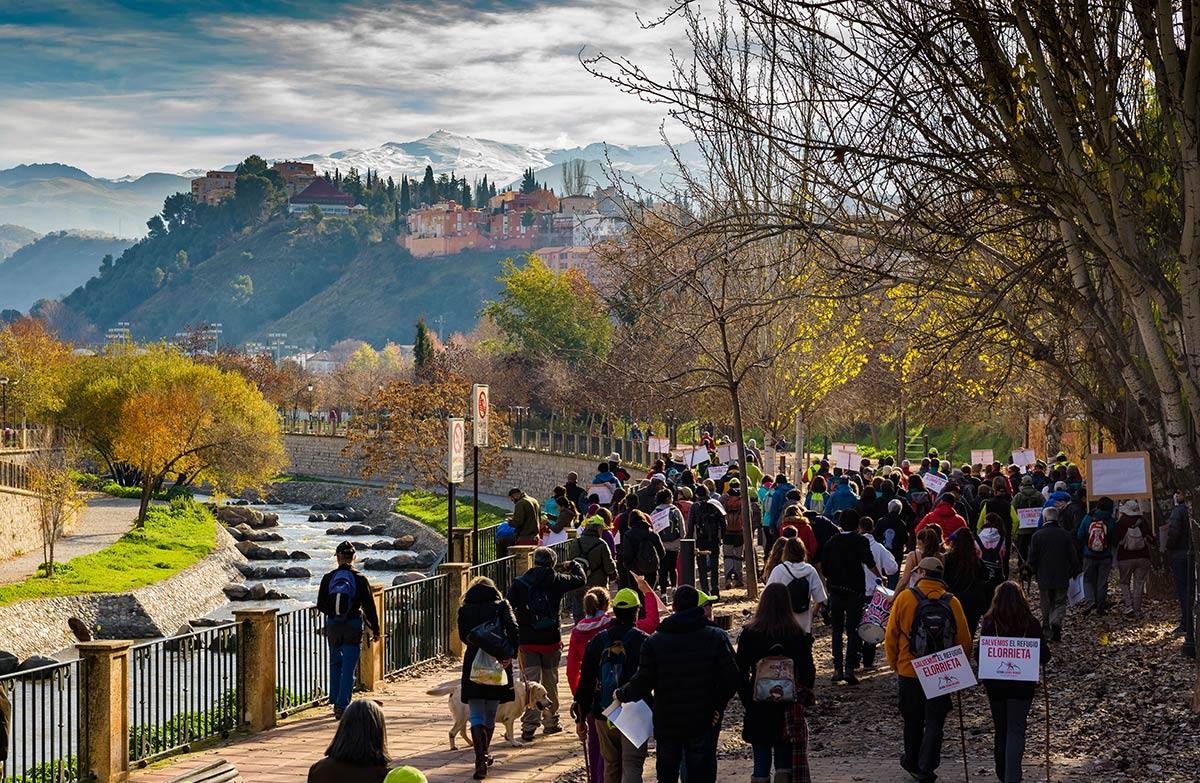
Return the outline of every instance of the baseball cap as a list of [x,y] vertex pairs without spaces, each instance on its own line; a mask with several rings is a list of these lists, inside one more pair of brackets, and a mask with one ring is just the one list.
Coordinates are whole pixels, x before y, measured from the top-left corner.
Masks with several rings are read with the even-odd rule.
[[698,590],[698,606],[702,607],[708,604],[717,602],[719,598]]
[[654,473],[651,477],[651,481],[660,481],[664,483],[666,482],[666,477],[661,473]]
[[356,550],[353,544],[349,541],[342,541],[337,547],[335,552],[339,555],[354,555]]
[[584,527],[591,526],[606,527],[606,524],[603,518],[598,515],[593,515],[586,518],[584,522]]
[[630,588],[623,588],[616,593],[613,599],[612,604],[614,608],[621,609],[637,608],[641,606],[641,598],[637,591]]
[[384,780],[384,783],[428,783],[428,779],[422,772],[411,766],[403,766],[390,771]]
[[935,557],[925,557],[918,562],[918,568],[930,574],[935,574],[939,576],[943,573],[943,562],[939,559]]
[[740,487],[740,480],[737,478],[731,478],[728,482],[729,486],[734,487]]

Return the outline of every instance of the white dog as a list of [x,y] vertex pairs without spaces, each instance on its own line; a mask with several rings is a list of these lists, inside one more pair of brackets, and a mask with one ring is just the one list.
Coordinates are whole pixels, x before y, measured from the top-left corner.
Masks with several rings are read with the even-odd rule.
[[[527,709],[535,709],[540,712],[549,709],[551,705],[546,689],[539,682],[527,682],[523,678],[513,686],[517,698],[500,704],[497,711],[496,724],[503,724],[505,729],[504,737],[512,746],[522,746],[520,739],[514,739],[513,728],[514,722],[522,717]],[[457,750],[456,736],[461,736],[469,747],[474,746],[466,730],[469,717],[468,705],[461,701],[461,685],[459,680],[442,684],[427,691],[428,695],[448,695],[448,704],[454,723],[448,734],[451,750]]]

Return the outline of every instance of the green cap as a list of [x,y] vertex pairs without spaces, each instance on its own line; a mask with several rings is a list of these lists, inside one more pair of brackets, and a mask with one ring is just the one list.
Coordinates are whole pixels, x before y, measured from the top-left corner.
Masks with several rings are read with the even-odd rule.
[[617,592],[613,599],[612,604],[614,608],[621,609],[637,608],[641,606],[641,599],[638,592],[630,588],[623,588]]
[[702,607],[710,603],[713,603],[719,600],[717,596],[711,596],[704,592],[698,590],[698,606]]
[[587,518],[584,522],[584,526],[593,526],[606,527],[605,519],[598,515],[594,515]]
[[384,780],[384,783],[428,783],[428,779],[422,772],[411,766],[403,766],[390,771]]

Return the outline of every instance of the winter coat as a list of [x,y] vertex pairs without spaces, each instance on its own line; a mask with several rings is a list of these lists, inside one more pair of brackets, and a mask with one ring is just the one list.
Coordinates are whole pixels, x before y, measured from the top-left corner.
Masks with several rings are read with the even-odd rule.
[[1166,540],[1166,549],[1169,554],[1186,554],[1190,549],[1190,518],[1188,507],[1184,504],[1178,504],[1173,507],[1168,519],[1168,528]]
[[[916,594],[910,589],[897,590],[885,634],[884,649],[889,664],[900,677],[917,678],[912,663],[913,655],[908,643],[919,601]],[[951,596],[950,603],[955,620],[955,642],[966,650],[970,649],[972,635],[960,602],[957,597]],[[948,591],[945,584],[939,580],[924,577],[915,585],[927,598],[936,599]]]
[[573,482],[567,482],[564,486],[566,490],[566,496],[575,506],[578,513],[581,515],[587,510],[587,491],[577,483]]
[[839,483],[838,487],[834,490],[826,500],[823,515],[832,519],[836,519],[838,513],[846,509],[856,508],[859,498],[850,488],[849,484],[843,484]]
[[1071,578],[1081,572],[1080,553],[1073,536],[1056,523],[1048,521],[1034,533],[1030,544],[1028,564],[1036,577],[1040,590],[1065,590]]
[[948,569],[943,573],[948,588],[960,601],[970,629],[974,633],[980,619],[990,606],[994,591],[994,584],[989,580],[987,569],[980,561],[975,568],[966,573],[953,573]]
[[953,504],[939,502],[925,517],[918,522],[914,532],[918,534],[927,526],[934,523],[938,524],[942,531],[944,541],[949,541],[958,530],[966,528],[966,521],[955,510]]
[[516,501],[511,519],[511,524],[516,531],[517,541],[536,541],[540,535],[541,514],[537,501],[530,496],[526,495]]
[[890,551],[898,563],[903,560],[907,536],[907,528],[900,513],[889,513],[877,519],[874,530],[874,538]]
[[[1082,556],[1091,559],[1110,559],[1117,544],[1116,531],[1116,521],[1111,512],[1096,510],[1081,519],[1076,530],[1076,538],[1079,543]],[[1098,552],[1094,552],[1088,547],[1089,530],[1094,519],[1104,521],[1106,529],[1105,550]]]
[[[625,664],[619,684],[627,684],[639,668],[642,652],[649,637],[641,628],[628,626],[612,618],[611,622],[596,631],[580,651],[580,665],[578,678],[572,689],[578,706],[576,714],[581,716],[590,714],[599,719],[602,714],[594,703],[600,677],[600,660],[606,646],[616,639],[622,640],[625,648]],[[607,633],[607,638],[598,638],[603,633]]]
[[648,547],[655,553],[657,563],[661,564],[665,556],[665,550],[660,536],[649,527],[644,516],[640,514],[633,516],[631,525],[627,533],[622,536],[621,547],[621,565],[627,572],[640,574],[650,580],[657,571],[657,567],[651,571],[640,568],[637,563],[639,552]]
[[779,521],[782,516],[786,500],[786,494],[796,487],[787,481],[774,486],[770,494],[770,501],[768,517],[768,527],[774,530],[778,530]]
[[577,541],[577,557],[587,562],[585,587],[605,587],[616,574],[616,566],[610,548],[601,535],[601,527],[594,525],[589,525],[583,529]]
[[[1012,503],[1012,508],[1018,511],[1027,508],[1043,508],[1045,504],[1045,499],[1034,487],[1022,486],[1020,491],[1014,497]],[[1033,531],[1026,528],[1026,530],[1018,530],[1018,535],[1022,536],[1031,535]]]
[[579,621],[571,631],[569,642],[566,671],[568,684],[573,695],[577,692],[585,649],[593,638],[601,631],[610,626],[614,621],[614,617],[610,614],[606,613],[593,617],[585,617]]
[[467,591],[458,610],[457,625],[460,637],[466,645],[461,673],[461,701],[466,704],[469,699],[494,699],[503,702],[515,699],[513,674],[511,665],[507,668],[509,685],[501,686],[483,685],[470,681],[470,672],[478,648],[468,641],[471,630],[482,624],[499,618],[504,627],[505,635],[511,648],[511,653],[515,655],[519,639],[519,631],[511,605],[503,599],[496,588],[483,584],[476,584]]
[[356,626],[338,627],[345,624],[334,619],[335,605],[334,599],[329,592],[329,586],[333,576],[338,570],[347,569],[355,576],[355,593],[344,620],[362,619],[364,628],[376,636],[380,636],[380,627],[375,604],[368,579],[354,569],[352,565],[343,565],[325,574],[319,586],[316,605],[319,611],[325,615],[328,624],[327,637],[332,638],[336,635],[343,645],[356,645],[361,643],[361,633]]
[[811,690],[815,681],[815,666],[813,658],[813,637],[806,633],[798,633],[782,638],[772,638],[746,627],[739,636],[736,656],[740,679],[738,694],[744,708],[742,739],[751,744],[779,744],[784,741],[785,715],[792,708],[790,704],[778,704],[754,701],[753,690],[756,663],[763,658],[769,656],[786,656],[792,658],[797,684]]
[[622,702],[643,700],[653,695],[652,711],[655,738],[689,738],[718,725],[720,716],[731,697],[736,693],[739,682],[737,662],[729,639],[724,631],[708,623],[701,607],[674,613],[662,622],[657,632],[643,643],[638,670],[629,683],[617,691]]
[[831,519],[823,515],[815,515],[807,518],[812,528],[816,543],[816,551],[810,554],[808,562],[815,564],[820,562],[825,544],[841,532]]
[[654,508],[654,514],[665,509],[668,515],[668,526],[658,533],[665,550],[669,552],[677,552],[680,546],[679,541],[683,537],[685,526],[683,514],[676,505],[670,503]]
[[695,546],[697,551],[718,552],[725,530],[726,522],[722,506],[710,500],[693,502],[688,522],[689,532],[696,542]]
[[570,591],[584,586],[586,580],[581,564],[570,561],[571,574],[558,573],[548,566],[535,566],[514,581],[508,592],[507,598],[515,613],[519,630],[519,641],[521,645],[533,644],[538,645],[561,644],[560,631],[557,622],[552,628],[540,629],[534,628],[534,619],[529,607],[529,585],[546,589],[555,618],[559,615],[563,595]]

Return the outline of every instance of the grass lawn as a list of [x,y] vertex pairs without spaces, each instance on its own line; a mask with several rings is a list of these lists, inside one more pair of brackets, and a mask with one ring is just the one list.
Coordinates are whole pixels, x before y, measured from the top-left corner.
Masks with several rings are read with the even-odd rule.
[[189,500],[178,500],[169,507],[151,507],[143,530],[132,530],[107,548],[57,565],[54,578],[32,577],[23,582],[0,587],[0,606],[24,600],[89,593],[119,593],[160,581],[197,562],[211,552],[215,544],[215,518],[206,508]]
[[[395,512],[413,518],[442,533],[447,532],[448,520],[448,503],[445,495],[419,490],[409,490],[401,493],[394,508]],[[503,509],[481,501],[479,505],[480,517],[479,523],[481,528],[497,524],[503,521],[508,512]],[[457,524],[459,528],[473,526],[472,500],[470,494],[456,496],[457,506]]]

